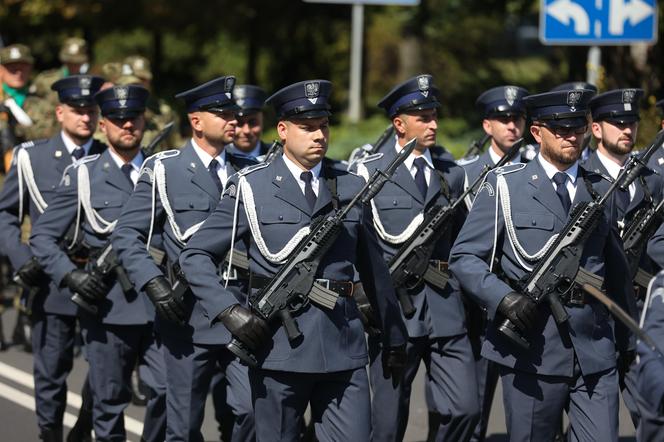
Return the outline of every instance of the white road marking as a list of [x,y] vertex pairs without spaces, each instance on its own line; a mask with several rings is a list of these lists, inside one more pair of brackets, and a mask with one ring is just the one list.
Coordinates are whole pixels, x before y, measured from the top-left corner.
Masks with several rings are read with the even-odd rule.
[[[34,391],[34,382],[32,374],[24,371],[2,362],[0,362],[0,376],[19,384]],[[8,400],[33,411],[35,410],[34,398],[12,387],[0,382],[0,395]],[[143,423],[126,415],[124,417],[126,431],[141,437],[143,429]],[[81,396],[68,390],[67,395],[67,405],[76,409],[80,409],[82,402]],[[72,414],[65,412],[64,420],[63,424],[70,429],[75,423],[77,418]]]

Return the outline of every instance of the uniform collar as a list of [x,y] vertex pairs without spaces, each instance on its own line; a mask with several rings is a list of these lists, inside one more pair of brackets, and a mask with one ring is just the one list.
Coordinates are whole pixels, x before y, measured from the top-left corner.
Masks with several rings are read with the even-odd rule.
[[[299,166],[294,163],[287,155],[283,154],[282,157],[287,167],[296,180],[300,180],[300,176],[302,172],[306,171]],[[315,165],[310,171],[312,172],[314,178],[318,178],[320,176],[320,172],[322,167],[322,161]]]
[[83,145],[79,146],[62,130],[61,133],[61,137],[66,148],[69,154],[72,155],[75,149],[79,147],[83,148],[86,156],[88,154],[93,143],[93,139],[91,138],[85,143]]
[[[538,152],[537,159],[544,170],[548,178],[552,180],[554,175],[558,172],[560,172],[554,165],[549,162]],[[567,174],[571,183],[575,185],[578,171],[578,161],[575,161],[574,164],[567,169],[562,172]]]
[[[131,164],[134,170],[139,171],[142,165],[144,159],[143,154],[140,150],[134,157],[129,164]],[[108,151],[115,164],[120,168],[126,163],[116,152],[114,152],[112,148],[108,148]]]
[[216,159],[221,167],[225,167],[226,161],[226,154],[225,149],[221,151],[221,153],[215,157],[213,157],[199,146],[192,137],[191,143],[195,152],[207,170],[210,164],[213,159]]
[[[492,161],[494,165],[498,163],[502,158],[502,156],[495,152],[492,146],[493,145],[490,145],[487,150]],[[505,165],[509,165],[514,163],[511,161],[509,161]]]
[[[418,156],[411,152],[408,158],[406,158],[403,164],[409,170],[411,170],[415,159],[420,157],[424,158],[429,168],[434,169],[431,155],[429,149],[426,149],[422,154]],[[403,148],[397,140],[395,143],[395,149],[398,154]]]
[[609,174],[611,178],[616,179],[620,173],[622,167],[602,153],[598,148],[596,152],[598,158]]

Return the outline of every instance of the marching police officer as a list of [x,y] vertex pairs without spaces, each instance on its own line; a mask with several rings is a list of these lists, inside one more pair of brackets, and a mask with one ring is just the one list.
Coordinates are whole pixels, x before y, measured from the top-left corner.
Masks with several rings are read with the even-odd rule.
[[57,186],[66,167],[87,154],[101,153],[106,146],[95,142],[91,138],[98,120],[98,109],[93,97],[103,82],[102,78],[89,76],[71,76],[54,83],[52,87],[58,92],[59,104],[56,108],[56,116],[61,126],[61,131],[50,139],[26,142],[15,149],[15,157],[0,196],[0,246],[8,255],[17,274],[26,285],[41,288],[32,305],[33,315],[33,331],[32,336],[37,415],[42,439],[56,441],[62,439],[62,420],[66,404],[66,379],[73,364],[73,351],[76,323],[76,306],[69,300],[72,295],[68,288],[59,286],[45,275],[27,245],[21,242],[21,225],[24,215],[29,215],[33,223],[37,222],[55,195]]
[[227,147],[230,152],[244,155],[255,158],[266,154],[271,146],[261,140],[264,124],[264,119],[263,108],[267,95],[263,89],[254,85],[238,85],[234,87],[233,95],[240,109],[237,113],[238,124],[233,144]]
[[145,248],[151,237],[162,232],[171,278],[174,284],[180,272],[177,260],[182,248],[217,205],[227,178],[238,170],[254,162],[225,152],[224,148],[235,136],[237,107],[231,96],[236,78],[227,75],[176,95],[185,101],[192,130],[192,139],[181,149],[162,152],[146,160],[134,192],[126,204],[112,238],[114,248],[135,286],[145,291],[157,308],[157,324],[165,349],[167,384],[167,441],[202,440],[201,428],[205,403],[212,375],[220,365],[230,385],[233,401],[230,405],[236,418],[233,433],[233,441],[253,440],[254,424],[246,369],[222,345],[228,341],[223,325],[211,323],[200,300],[187,291],[182,299],[178,297],[163,272],[154,262]]
[[376,294],[375,302],[383,325],[383,341],[386,350],[385,375],[397,376],[402,364],[405,331],[371,222],[371,213],[365,208],[353,207],[345,220],[339,238],[324,255],[316,272],[316,283],[339,297],[331,307],[308,303],[292,313],[303,336],[291,344],[282,326],[272,336],[267,324],[239,302],[224,286],[214,271],[236,240],[249,242],[252,293],[266,285],[298,243],[293,237],[301,237],[314,218],[328,215],[336,207],[342,207],[363,188],[363,179],[329,166],[324,156],[328,148],[331,82],[323,80],[308,80],[285,87],[268,98],[267,103],[274,106],[278,119],[277,132],[284,145],[284,154],[270,163],[252,167],[231,178],[220,204],[187,245],[179,259],[184,273],[201,303],[211,324],[222,324],[225,329],[224,338],[238,337],[255,352],[259,366],[249,370],[258,441],[298,440],[305,408],[310,404],[317,437],[320,441],[369,440],[370,406],[369,385],[365,368],[367,357],[363,328],[352,293],[354,268],[358,269],[360,277],[368,291]]
[[[432,403],[430,407],[442,415],[442,423],[436,430],[435,440],[469,440],[478,418],[479,408],[473,357],[465,326],[465,313],[458,284],[451,279],[443,288],[426,282],[407,290],[407,296],[416,310],[413,316],[404,317],[407,326],[409,337],[406,349],[408,363],[402,384],[395,385],[383,377],[381,340],[373,336],[369,338],[371,384],[373,393],[372,416],[372,441],[402,440],[407,426],[411,386],[421,362],[425,363],[430,381]],[[387,94],[378,104],[392,121],[397,138],[391,145],[391,149],[366,158],[358,164],[358,174],[366,178],[377,169],[385,169],[397,153],[411,138],[417,138],[416,148],[372,201],[373,220],[380,240],[384,260],[389,261],[418,226],[417,218],[434,205],[447,206],[463,192],[464,172],[454,162],[431,154],[430,149],[436,145],[436,139],[439,102],[439,91],[430,75],[419,75],[400,84]],[[438,241],[431,263],[439,271],[447,272],[447,262],[451,246],[466,214],[459,212],[443,237]]]
[[[466,187],[472,185],[486,167],[493,168],[502,158],[519,138],[523,137],[526,123],[526,109],[522,99],[529,93],[526,89],[517,86],[507,85],[492,88],[484,92],[477,98],[476,105],[483,115],[482,126],[486,134],[490,136],[491,141],[488,150],[478,157],[457,161],[464,169],[466,177]],[[482,357],[480,353],[485,334],[486,324],[486,313],[474,302],[466,298],[466,306],[468,314],[468,328],[476,364],[479,399],[481,410],[480,419],[474,432],[472,440],[479,441],[484,440],[488,424],[489,416],[498,379],[497,367],[490,361]],[[519,153],[516,158],[510,159],[507,164],[512,164],[521,160]],[[468,198],[468,206],[472,207],[472,199]]]
[[[124,205],[128,199],[138,178],[140,167],[144,159],[140,147],[145,121],[143,114],[149,92],[140,86],[117,86],[98,93],[95,98],[101,110],[102,118],[100,125],[109,142],[109,148],[103,153],[86,157],[65,171],[63,181],[50,205],[34,226],[31,238],[32,249],[41,264],[54,282],[67,287],[79,297],[77,303],[83,310],[80,321],[86,348],[86,356],[90,366],[89,378],[93,401],[93,418],[96,440],[118,440],[126,438],[123,411],[131,400],[130,377],[137,360],[149,368],[152,393],[147,406],[142,441],[164,441],[166,424],[165,405],[166,387],[162,353],[153,332],[154,309],[143,293],[122,285],[111,269],[116,264],[113,253],[108,253],[109,238]],[[73,222],[82,229],[83,241],[89,247],[90,259],[85,269],[78,268],[58,245]]]
[[[618,388],[615,351],[630,351],[630,335],[621,327],[614,327],[606,309],[579,290],[570,290],[564,302],[569,320],[560,326],[556,324],[547,305],[534,302],[519,291],[518,281],[528,274],[550,247],[552,236],[566,225],[572,202],[590,201],[598,195],[593,186],[603,178],[579,166],[583,134],[587,131],[587,110],[592,91],[570,90],[531,95],[523,99],[533,120],[530,132],[541,147],[537,158],[527,164],[507,166],[491,173],[475,199],[472,209],[452,249],[449,266],[465,292],[486,308],[491,320],[481,354],[498,365],[503,389],[508,433],[513,441],[552,440],[560,424],[561,413],[565,408],[570,419],[571,440],[618,440]],[[629,278],[624,271],[627,264],[618,236],[615,217],[609,206],[594,232],[590,232],[581,256],[581,267],[606,279],[604,285],[616,301],[633,313],[634,307]],[[530,345],[527,350],[499,332],[497,324],[507,317],[526,337]],[[498,277],[494,255],[504,278]]]

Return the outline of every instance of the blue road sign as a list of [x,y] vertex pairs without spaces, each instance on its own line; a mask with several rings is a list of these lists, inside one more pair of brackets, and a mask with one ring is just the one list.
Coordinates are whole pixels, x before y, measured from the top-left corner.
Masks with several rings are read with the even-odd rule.
[[654,43],[657,39],[657,0],[541,0],[540,11],[540,39],[544,45],[619,45],[640,42],[647,42]]

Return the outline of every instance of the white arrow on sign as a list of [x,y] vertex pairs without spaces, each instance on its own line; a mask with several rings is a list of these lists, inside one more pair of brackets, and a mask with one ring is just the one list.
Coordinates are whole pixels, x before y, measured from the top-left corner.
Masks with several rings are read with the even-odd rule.
[[613,35],[623,35],[625,22],[628,21],[633,26],[639,23],[654,14],[654,10],[652,6],[641,0],[632,0],[628,2],[624,0],[610,0],[609,21],[609,33]]
[[577,35],[586,35],[590,33],[590,20],[588,14],[582,6],[570,0],[556,0],[548,5],[546,12],[558,21],[565,25],[569,25],[570,21],[574,21],[574,30]]

